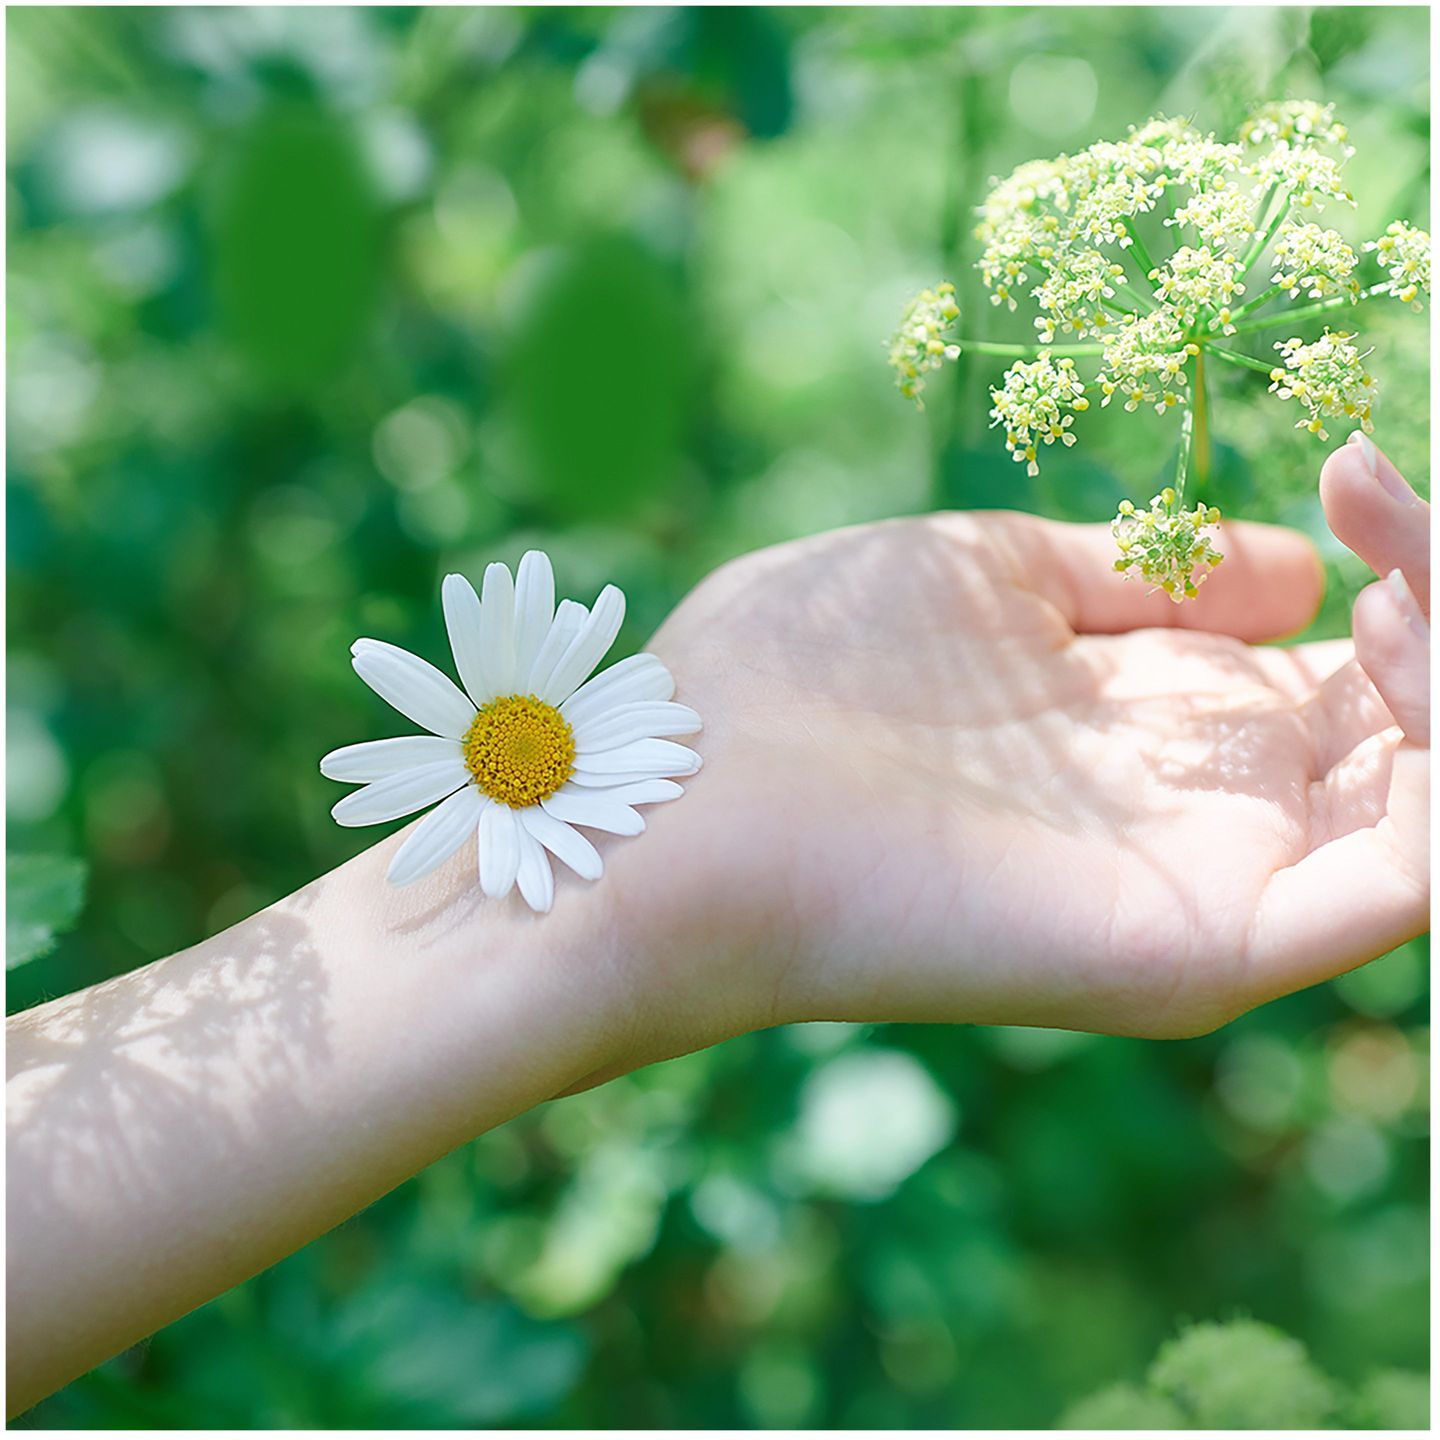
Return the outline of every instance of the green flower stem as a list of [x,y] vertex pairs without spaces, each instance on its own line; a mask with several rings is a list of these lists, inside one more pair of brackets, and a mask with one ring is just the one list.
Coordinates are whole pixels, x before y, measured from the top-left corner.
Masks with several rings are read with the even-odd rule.
[[[1260,232],[1242,261],[1237,278],[1243,279],[1267,247],[1280,225],[1289,213],[1290,206],[1287,198],[1268,223]],[[1278,182],[1273,182],[1256,213],[1260,215],[1265,215],[1278,188]]]
[[1153,296],[1143,293],[1130,283],[1122,281],[1117,281],[1118,288],[1123,293],[1141,305],[1148,311],[1152,311],[1158,308]]
[[1210,343],[1205,348],[1217,358],[1238,366],[1269,376],[1275,367],[1274,362],[1268,362]]
[[1378,295],[1390,293],[1388,280],[1364,290],[1354,297],[1342,295],[1310,305],[1278,312],[1272,315],[1258,318],[1237,326],[1236,333],[1242,333],[1276,327],[1355,304]]
[[1194,476],[1198,488],[1204,488],[1208,483],[1211,465],[1210,430],[1208,419],[1208,403],[1205,368],[1205,351],[1202,346],[1196,359],[1194,381],[1194,394],[1191,409],[1193,413],[1190,473]]
[[1158,268],[1155,264],[1142,240],[1132,229],[1129,233],[1132,243],[1131,247],[1124,247],[1132,250],[1136,260],[1142,268],[1144,277],[1148,285],[1150,277],[1150,272]]
[[1103,353],[1104,347],[1097,343],[1063,344],[1047,345],[1039,343],[1033,344],[1016,344],[971,340],[960,338],[953,342],[961,347],[962,352],[1018,358],[1036,358],[1043,350],[1054,356],[1069,357],[1084,355],[1097,355]]
[[1284,292],[1284,287],[1278,284],[1272,286],[1253,299],[1244,304],[1232,313],[1232,322],[1260,308],[1275,296]]
[[1193,408],[1188,406],[1184,410],[1182,418],[1181,435],[1174,488],[1176,496],[1175,509],[1184,509],[1185,488],[1193,449],[1194,430],[1195,422]]

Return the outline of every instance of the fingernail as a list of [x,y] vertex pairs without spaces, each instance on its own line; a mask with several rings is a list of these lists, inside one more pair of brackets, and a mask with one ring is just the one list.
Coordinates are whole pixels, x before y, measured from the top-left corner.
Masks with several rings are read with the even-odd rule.
[[1429,627],[1417,600],[1400,569],[1395,568],[1386,577],[1386,587],[1393,603],[1414,633],[1422,640],[1428,643]]
[[1378,450],[1371,438],[1362,431],[1356,429],[1347,438],[1347,444],[1357,446],[1368,471],[1388,494],[1402,504],[1408,506],[1414,505],[1418,498],[1392,464]]

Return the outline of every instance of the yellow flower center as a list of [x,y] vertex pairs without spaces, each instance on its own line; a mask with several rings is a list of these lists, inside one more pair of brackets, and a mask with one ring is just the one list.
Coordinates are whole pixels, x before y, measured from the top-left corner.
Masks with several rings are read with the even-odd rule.
[[530,807],[557,791],[571,775],[576,751],[571,728],[556,708],[532,695],[508,695],[493,700],[479,710],[462,740],[465,763],[479,789],[490,797],[514,808]]

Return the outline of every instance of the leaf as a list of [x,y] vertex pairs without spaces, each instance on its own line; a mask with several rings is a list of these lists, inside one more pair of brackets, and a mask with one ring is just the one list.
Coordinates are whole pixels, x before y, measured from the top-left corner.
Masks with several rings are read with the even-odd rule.
[[47,954],[53,947],[57,935],[75,924],[83,904],[87,869],[85,862],[69,857],[42,855],[7,856],[6,968],[11,969]]

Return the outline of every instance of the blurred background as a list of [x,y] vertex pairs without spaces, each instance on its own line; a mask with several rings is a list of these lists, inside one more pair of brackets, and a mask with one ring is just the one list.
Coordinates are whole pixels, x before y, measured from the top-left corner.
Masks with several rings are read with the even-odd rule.
[[[1283,95],[1333,100],[1352,131],[1358,212],[1325,217],[1357,241],[1428,213],[1428,17],[1425,8],[915,9],[26,8],[8,10],[8,705],[11,1011],[124,971],[232,924],[375,840],[332,825],[320,753],[393,726],[347,663],[357,633],[443,655],[438,578],[542,545],[580,599],[614,578],[631,599],[622,648],[633,650],[708,568],[752,547],[854,521],[940,506],[1007,505],[1093,521],[1153,492],[1172,466],[1177,427],[1155,416],[1091,410],[1078,444],[1029,482],[988,428],[986,391],[1002,364],[966,355],[919,416],[893,391],[884,344],[907,295],[946,274],[960,283],[970,334],[1029,339],[1030,320],[984,307],[968,231],[988,179],[1024,160],[1116,136],[1159,109],[1228,134],[1254,103]],[[1017,1029],[811,1025],[750,1036],[530,1113],[451,1156],[341,1228],[73,1385],[29,1415],[34,1426],[1043,1426],[1110,1381],[1135,1379],[1180,1322],[1252,1315],[1297,1337],[1339,1382],[1425,1367],[1427,1354],[1426,948],[1418,944],[1193,1042],[1159,1044]],[[1330,598],[1313,634],[1342,634],[1364,571],[1327,540],[1314,490],[1324,452],[1256,375],[1224,374],[1214,412],[1218,503],[1315,534],[1331,568]],[[1358,313],[1381,385],[1376,438],[1415,482],[1428,482],[1428,321],[1392,302]]]

